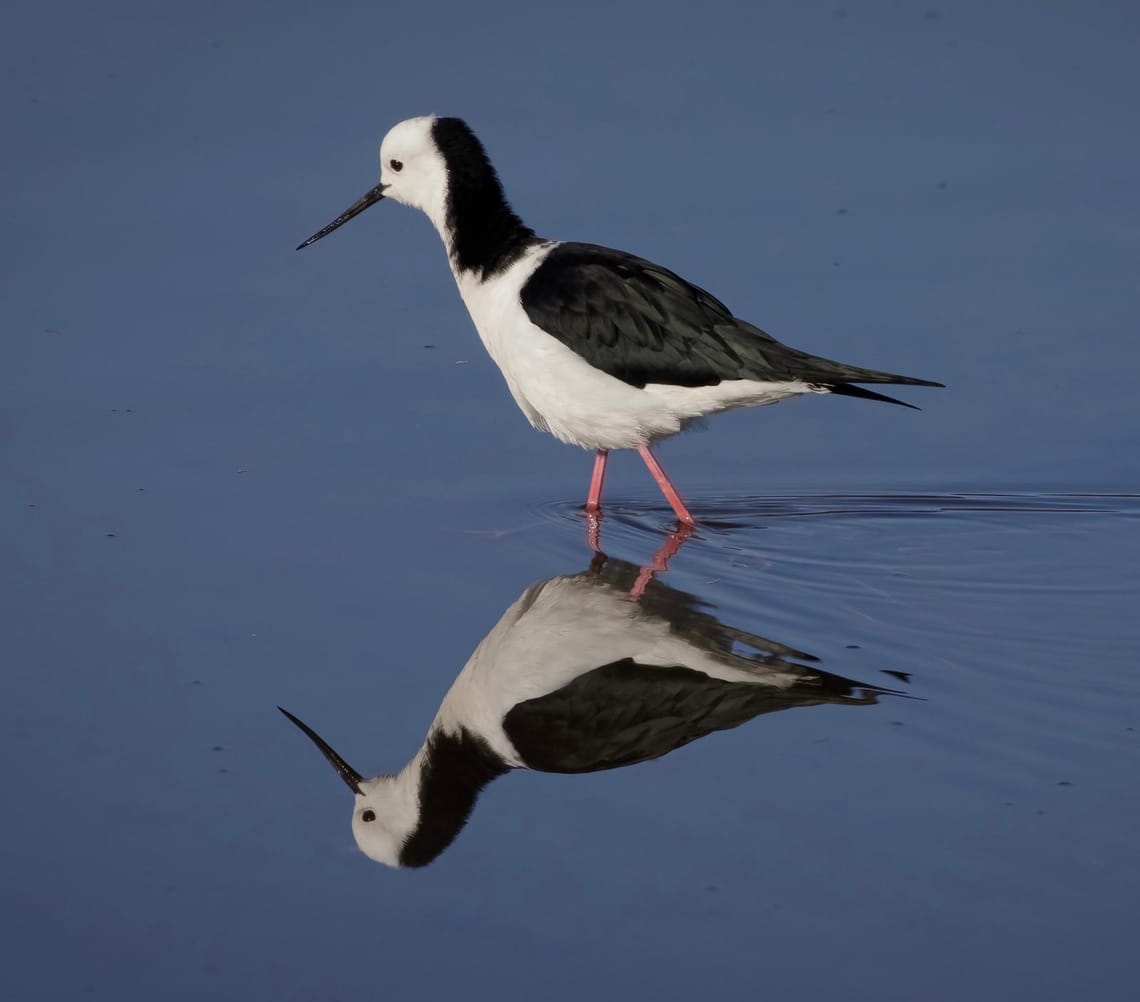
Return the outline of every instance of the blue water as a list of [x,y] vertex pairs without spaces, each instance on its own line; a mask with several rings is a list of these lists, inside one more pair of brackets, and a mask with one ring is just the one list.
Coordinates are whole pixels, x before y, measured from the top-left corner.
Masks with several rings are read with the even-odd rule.
[[[1140,832],[1140,409],[1135,392],[1139,241],[1136,13],[1130,5],[886,4],[818,4],[495,7],[41,5],[13,13],[0,40],[3,244],[0,248],[0,638],[7,695],[1,712],[5,993],[19,999],[325,999],[392,996],[869,999],[1132,999]],[[457,842],[424,871],[391,872],[355,850],[347,790],[274,707],[284,705],[314,725],[363,773],[394,770],[408,761],[469,653],[529,585],[590,566],[580,506],[592,459],[528,429],[470,327],[428,223],[385,204],[300,255],[291,248],[375,183],[377,140],[395,120],[432,111],[466,116],[486,141],[518,209],[541,233],[618,245],[674,267],[780,338],[812,352],[943,381],[949,388],[905,393],[922,411],[821,398],[720,417],[660,450],[701,524],[659,579],[726,627],[813,655],[820,670],[902,692],[863,706],[823,705],[767,714],[643,765],[577,777],[515,772],[488,786]],[[673,522],[635,455],[612,461],[601,546],[613,559],[646,564]]]

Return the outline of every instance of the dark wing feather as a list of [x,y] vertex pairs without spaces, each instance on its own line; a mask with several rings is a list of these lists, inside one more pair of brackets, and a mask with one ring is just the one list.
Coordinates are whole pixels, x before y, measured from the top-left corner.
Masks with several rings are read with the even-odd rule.
[[595,367],[637,388],[650,383],[697,387],[742,378],[776,382],[798,380],[828,387],[851,382],[888,383],[941,386],[929,381],[846,365],[789,348],[758,328],[734,317],[725,305],[710,294],[664,268],[630,254],[589,244],[563,243],[554,248],[521,290],[521,302],[531,321],[576,352]]
[[531,769],[559,773],[582,773],[615,768],[653,759],[713,732],[733,728],[763,713],[826,702],[870,703],[885,691],[821,671],[805,671],[803,681],[786,688],[756,684],[726,682],[685,667],[645,666],[627,658],[583,674],[558,691],[515,705],[504,718],[503,728],[523,760]]

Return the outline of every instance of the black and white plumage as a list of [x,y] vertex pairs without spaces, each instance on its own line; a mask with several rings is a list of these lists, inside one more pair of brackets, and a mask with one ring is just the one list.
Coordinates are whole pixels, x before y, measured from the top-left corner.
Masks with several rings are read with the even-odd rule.
[[483,343],[501,371],[516,402],[532,426],[599,454],[586,510],[598,511],[606,454],[613,449],[638,448],[682,521],[693,520],[648,450],[652,444],[679,432],[690,422],[727,409],[768,404],[801,394],[830,393],[902,404],[858,384],[943,385],[932,381],[844,364],[790,348],[730,312],[718,299],[668,270],[631,254],[598,246],[541,239],[513,212],[481,143],[463,120],[430,116],[403,121],[391,129],[380,146],[381,182],[337,219],[302,244],[314,243],[383,197],[424,210],[442,238],[459,291]]
[[641,571],[631,565],[611,560],[580,574],[553,578],[528,588],[478,646],[444,698],[421,749],[399,773],[366,779],[350,767],[320,736],[291,714],[286,715],[315,741],[355,794],[352,827],[358,846],[373,859],[394,866],[414,867],[428,864],[450,845],[466,822],[483,787],[516,767],[556,773],[585,773],[651,761],[712,732],[733,728],[763,713],[825,703],[865,706],[891,690],[854,681],[816,668],[812,655],[722,624],[694,597],[651,580],[636,604],[627,595]]

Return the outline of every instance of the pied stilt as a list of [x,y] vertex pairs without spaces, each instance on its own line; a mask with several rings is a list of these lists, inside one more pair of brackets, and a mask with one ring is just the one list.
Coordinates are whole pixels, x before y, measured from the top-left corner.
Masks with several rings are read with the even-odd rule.
[[513,211],[483,146],[467,124],[458,118],[427,116],[402,121],[389,131],[380,146],[380,182],[336,219],[301,244],[298,250],[320,239],[384,197],[424,211],[443,240],[458,289],[484,345],[500,369],[515,400],[532,426],[561,440],[597,452],[585,511],[598,514],[609,450],[636,448],[680,521],[693,526],[693,517],[650,449],[652,444],[680,432],[691,421],[731,408],[769,404],[805,393],[828,393],[913,406],[861,387],[860,383],[938,386],[942,383],[849,365],[790,348],[734,314],[715,297],[663,267],[624,252],[590,244],[540,239]]

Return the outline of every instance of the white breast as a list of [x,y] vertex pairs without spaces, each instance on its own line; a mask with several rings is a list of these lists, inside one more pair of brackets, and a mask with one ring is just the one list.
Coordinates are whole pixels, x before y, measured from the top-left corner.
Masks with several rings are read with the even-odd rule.
[[521,288],[557,243],[548,241],[530,249],[505,271],[484,282],[471,274],[453,270],[459,291],[486,349],[500,369],[515,400],[533,427],[552,433],[558,440],[593,450],[635,448],[678,433],[689,421],[729,408],[774,403],[789,396],[813,390],[804,383],[765,383],[746,380],[727,381],[715,386],[693,388],[651,384],[643,388],[634,387],[591,366],[573,350],[532,323],[521,304]]

